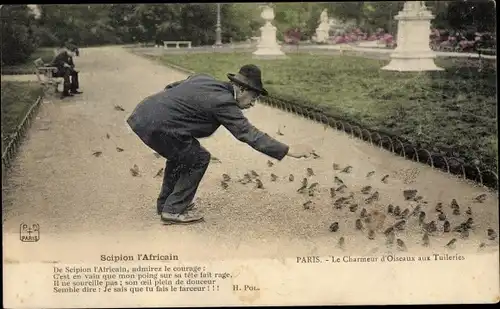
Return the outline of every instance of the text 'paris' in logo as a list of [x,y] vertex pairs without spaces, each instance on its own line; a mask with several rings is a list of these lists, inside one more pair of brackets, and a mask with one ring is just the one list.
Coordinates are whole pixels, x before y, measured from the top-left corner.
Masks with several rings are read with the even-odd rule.
[[39,224],[32,224],[31,226],[27,224],[23,223],[20,226],[20,240],[23,242],[37,242],[40,238],[40,229]]

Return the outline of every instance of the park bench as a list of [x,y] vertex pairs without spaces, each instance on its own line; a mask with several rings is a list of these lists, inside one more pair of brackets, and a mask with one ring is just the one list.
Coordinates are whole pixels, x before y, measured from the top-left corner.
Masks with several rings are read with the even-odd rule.
[[175,48],[180,48],[180,45],[187,45],[187,48],[191,48],[191,41],[163,41],[164,47],[164,49],[167,49],[168,47],[168,45],[174,45],[177,47]]
[[34,61],[35,68],[35,72],[38,80],[42,85],[47,87],[51,85],[55,87],[55,92],[58,92],[58,86],[63,82],[63,78],[55,77],[54,78],[53,73],[57,72],[57,68],[55,67],[50,66],[46,66],[42,59],[40,58],[39,58]]

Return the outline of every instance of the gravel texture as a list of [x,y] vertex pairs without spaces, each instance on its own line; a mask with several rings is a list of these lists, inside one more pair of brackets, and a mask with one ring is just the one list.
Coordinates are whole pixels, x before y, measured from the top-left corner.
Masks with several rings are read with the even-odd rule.
[[[78,244],[79,258],[117,250],[135,252],[139,250],[168,250],[187,257],[222,258],[243,257],[247,258],[282,257],[311,254],[333,254],[342,250],[336,246],[341,236],[345,239],[345,252],[352,254],[370,254],[397,249],[385,245],[384,230],[397,219],[390,215],[376,217],[383,221],[373,237],[368,238],[368,230],[357,231],[354,224],[362,209],[386,213],[387,205],[392,204],[411,211],[418,203],[427,215],[426,222],[436,219],[437,233],[430,235],[430,247],[421,246],[423,234],[416,217],[410,217],[404,230],[396,232],[396,237],[404,241],[409,254],[442,251],[452,238],[457,238],[455,252],[477,252],[480,242],[487,244],[482,250],[496,250],[498,240],[488,241],[486,229],[492,228],[498,233],[498,194],[420,164],[409,161],[312,121],[259,104],[246,114],[255,126],[286,143],[308,143],[313,145],[320,158],[273,160],[234,139],[223,127],[212,137],[200,141],[221,163],[212,162],[198,190],[198,207],[205,215],[205,222],[186,226],[163,226],[156,214],[156,199],[161,183],[161,177],[153,177],[165,164],[128,129],[124,120],[143,98],[186,75],[131,54],[119,47],[83,48],[82,53],[75,61],[80,73],[83,95],[63,100],[47,97],[3,187],[4,243],[13,255],[23,245],[18,241],[19,225],[23,222],[39,223],[41,227],[41,241],[29,249],[32,254],[11,259],[52,259],[69,257],[77,258],[67,246]],[[458,233],[444,233],[434,205],[441,201],[452,228],[467,219],[466,209],[471,206],[474,223],[467,239],[462,239]],[[359,208],[353,214],[347,206],[336,210],[329,192],[331,187],[336,187],[334,176],[340,177],[347,187],[343,194],[337,192],[337,198],[352,193]],[[255,183],[241,184],[237,180],[254,169],[260,176],[265,189],[255,189]],[[319,184],[313,197],[296,192],[304,177]],[[369,205],[364,202],[368,196],[359,191],[366,186],[372,186],[372,192],[378,191],[380,197]],[[404,201],[403,190],[415,189],[422,198],[420,202]],[[460,206],[460,215],[453,215],[449,204],[454,198]],[[333,162],[342,167],[353,166],[349,174],[333,170]],[[220,184],[224,172],[232,177],[225,190]],[[473,202],[474,197],[485,192],[487,196],[483,203]],[[140,175],[133,178],[129,170],[136,164]],[[333,222],[338,222],[338,230],[332,233],[329,228]],[[307,178],[306,168],[312,168],[314,175]],[[304,209],[303,203],[312,200],[309,209]],[[277,181],[271,182],[271,172],[278,176]],[[125,111],[114,110],[115,105],[121,105]],[[289,182],[289,174],[294,174],[294,182]],[[385,184],[380,178],[389,174]],[[103,153],[97,157],[91,154],[98,151]],[[268,159],[274,162],[274,166],[268,166]],[[375,171],[371,177],[365,177],[371,171]]]

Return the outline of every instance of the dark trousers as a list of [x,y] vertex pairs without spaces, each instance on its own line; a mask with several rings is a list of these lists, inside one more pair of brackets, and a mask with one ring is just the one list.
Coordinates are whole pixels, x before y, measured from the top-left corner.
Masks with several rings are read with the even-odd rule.
[[164,171],[164,177],[160,193],[157,200],[157,209],[163,212],[178,214],[182,213],[190,205],[194,198],[200,183],[210,162],[210,154],[205,148],[201,146],[198,140],[190,137],[181,137],[161,132],[153,134],[151,138],[148,142],[148,146],[167,159]]
[[54,77],[63,77],[64,80],[63,85],[64,89],[63,92],[68,94],[69,90],[73,92],[79,89],[79,85],[78,72],[72,68],[66,67],[61,67],[63,68],[58,68],[58,72],[54,73]]

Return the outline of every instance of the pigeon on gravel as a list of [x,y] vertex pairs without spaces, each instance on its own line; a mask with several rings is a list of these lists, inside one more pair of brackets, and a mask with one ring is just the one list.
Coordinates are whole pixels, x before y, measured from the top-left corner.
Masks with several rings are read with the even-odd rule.
[[455,200],[457,199],[452,199],[451,203],[450,204],[451,209],[459,209],[459,206],[457,201]]
[[440,202],[436,204],[435,209],[436,212],[442,212],[442,210],[443,206],[441,202]]
[[417,193],[417,190],[411,189],[407,190],[405,190],[403,191],[403,195],[405,199],[406,200],[410,200],[414,199]]
[[413,201],[418,202],[423,200],[423,196],[419,196],[421,195],[417,196],[414,198],[413,197]]
[[259,175],[255,170],[251,170],[250,172],[251,176],[255,177],[259,177]]
[[408,208],[407,208],[400,214],[400,218],[402,219],[406,219],[409,215],[409,211],[410,212]]
[[449,233],[451,228],[451,225],[449,221],[445,221],[443,225],[443,232],[445,233]]
[[293,182],[294,180],[294,175],[292,174],[290,174],[288,179],[289,179],[290,182]]
[[133,167],[133,168],[130,169],[130,171],[133,177],[135,177],[139,176],[139,168],[135,163]]
[[428,232],[429,233],[433,233],[437,231],[437,227],[435,221],[432,221],[426,224],[423,224],[424,230]]
[[313,169],[311,168],[307,168],[307,175],[308,177],[313,176],[315,175]]
[[303,208],[307,210],[308,208],[309,210],[312,204],[312,201],[308,200],[310,201],[308,201],[303,204]]
[[489,229],[488,227],[487,232],[488,239],[492,241],[496,239],[497,238],[497,234],[494,229],[490,228]]
[[157,178],[157,177],[161,177],[163,175],[164,169],[165,168],[161,168],[156,174],[154,177]]
[[250,174],[249,173],[245,173],[243,178],[238,181],[243,184],[244,184],[244,185],[249,183],[252,182],[252,179]]
[[418,218],[419,223],[422,224],[424,221],[426,217],[426,213],[423,211],[421,211]]
[[381,180],[381,182],[386,183],[387,183],[387,182],[389,175],[387,175],[383,176],[383,178]]
[[401,221],[397,221],[394,225],[394,229],[395,229],[399,231],[403,231],[405,228],[406,221],[404,220],[399,220]]
[[115,105],[114,108],[115,110],[120,111],[125,111],[125,109],[119,105]]
[[344,184],[343,180],[336,176],[335,175],[334,180],[337,185],[342,185]]
[[360,189],[361,193],[365,194],[369,194],[372,188],[371,186],[367,186],[363,187],[361,190]]
[[223,173],[225,174],[222,174],[222,177],[225,182],[229,182],[231,179],[231,177],[227,174]]
[[343,236],[339,238],[338,242],[337,247],[343,250],[345,249],[345,239]]
[[123,148],[117,147],[116,148],[117,152],[122,152],[125,150]]
[[307,178],[303,178],[301,187],[297,190],[297,192],[302,193],[307,189],[308,182]]
[[446,219],[446,214],[441,212],[440,214],[439,212],[438,219],[440,221],[445,221]]
[[263,189],[264,187],[262,181],[260,179],[256,179],[256,187],[259,189]]
[[424,234],[424,235],[422,239],[422,245],[426,247],[428,247],[430,243],[429,236],[427,232],[425,233]]
[[389,204],[387,208],[387,213],[392,214],[393,214],[394,210],[394,206],[391,204]]
[[271,172],[270,178],[271,176],[271,181],[273,182],[277,181],[278,177],[278,176],[272,173]]
[[400,208],[397,204],[397,207],[396,205],[393,212],[394,216],[398,217],[396,216],[400,216],[401,212]]
[[416,216],[420,213],[421,209],[421,206],[419,205],[417,205],[413,210],[411,214],[412,216]]
[[349,165],[345,167],[341,172],[344,173],[350,173],[352,169],[352,166]]
[[282,136],[284,135],[280,130],[278,127],[277,135]]
[[313,159],[317,159],[321,157],[317,154],[317,153],[313,151],[312,153],[311,151],[311,154],[313,158]]
[[109,133],[106,133],[106,138],[109,139],[110,139],[110,137]]
[[398,238],[396,241],[397,245],[397,249],[400,251],[407,251],[407,248],[405,244],[402,240]]
[[337,222],[335,222],[331,224],[329,228],[330,231],[333,232],[337,232],[339,228],[339,223]]
[[393,230],[391,231],[385,235],[386,237],[386,245],[392,245],[394,242],[396,237],[394,232]]
[[481,194],[474,198],[474,199],[476,202],[483,203],[485,200],[487,196],[487,194]]
[[460,215],[460,210],[457,208],[453,209],[453,210],[452,214],[457,216]]
[[366,178],[368,178],[374,175],[375,173],[375,171],[371,171],[367,173]]
[[355,222],[355,227],[357,230],[361,230],[363,229],[363,225],[361,221],[361,219],[357,219]]
[[367,216],[367,210],[364,208],[363,208],[360,213],[360,217],[363,218]]
[[446,245],[446,247],[451,248],[449,249],[454,249],[456,245],[456,238],[453,238],[453,239],[449,241]]
[[338,164],[334,163],[333,162],[332,166],[334,170],[340,170],[340,166]]
[[472,212],[471,207],[468,207],[466,211],[466,214],[470,216],[472,216]]
[[102,151],[97,151],[91,154],[94,155],[92,156],[99,157],[101,154],[102,156]]
[[353,204],[349,206],[350,213],[351,212],[356,212],[358,208],[358,204]]
[[220,183],[222,188],[225,189],[229,188],[228,187],[228,183],[225,181],[221,181]]
[[331,198],[335,198],[336,194],[335,188],[331,187],[333,188],[330,188],[330,196]]
[[378,191],[375,191],[371,196],[366,199],[365,198],[365,203],[367,204],[371,204],[372,202],[377,200],[379,199],[379,195]]
[[371,229],[368,233],[368,239],[373,240],[375,239],[375,232],[372,230]]
[[274,164],[272,161],[268,160],[267,163],[268,167],[272,167]]
[[341,193],[345,192],[344,191],[347,187],[347,186],[343,184],[337,188],[336,191]]

